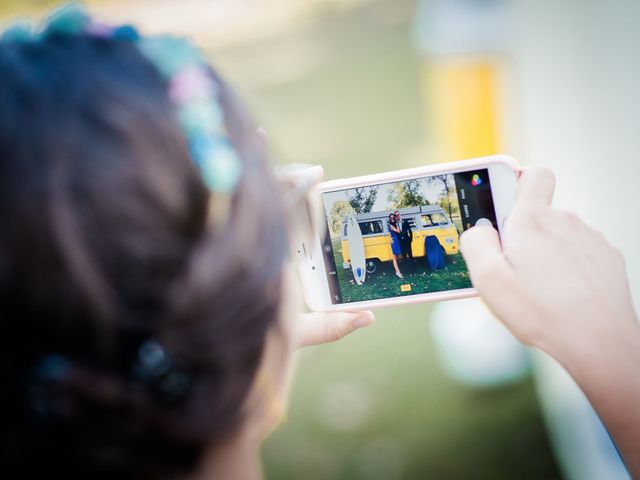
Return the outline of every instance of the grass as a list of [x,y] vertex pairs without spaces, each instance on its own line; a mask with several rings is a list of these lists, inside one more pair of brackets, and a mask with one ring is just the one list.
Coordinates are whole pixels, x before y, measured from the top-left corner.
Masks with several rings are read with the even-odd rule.
[[[367,274],[364,284],[359,285],[355,282],[352,270],[342,268],[343,258],[339,239],[332,241],[339,284],[343,302],[350,302],[385,298],[391,295],[408,295],[472,287],[466,265],[461,254],[445,255],[446,267],[441,270],[431,271],[426,264],[426,259],[422,257],[399,261],[399,268],[405,278],[401,279],[396,276],[391,262],[383,262],[378,264],[375,272]],[[401,291],[401,286],[411,286],[411,291]]]

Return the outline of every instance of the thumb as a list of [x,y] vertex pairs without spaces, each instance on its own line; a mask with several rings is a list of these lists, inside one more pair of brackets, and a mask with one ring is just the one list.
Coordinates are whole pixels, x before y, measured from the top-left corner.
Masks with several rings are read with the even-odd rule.
[[490,306],[496,302],[515,281],[515,274],[503,253],[497,231],[493,228],[482,226],[477,226],[465,231],[460,238],[461,250],[469,271],[473,285]]
[[354,312],[317,312],[305,314],[299,314],[296,346],[301,347],[326,343],[337,341],[356,330],[363,327],[370,325],[374,322],[375,318],[371,311],[358,311]]

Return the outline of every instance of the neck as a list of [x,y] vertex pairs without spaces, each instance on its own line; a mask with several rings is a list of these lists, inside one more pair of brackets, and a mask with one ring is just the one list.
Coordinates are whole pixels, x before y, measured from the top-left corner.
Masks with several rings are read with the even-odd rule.
[[239,435],[223,445],[219,445],[208,454],[204,460],[199,472],[194,478],[194,480],[205,480],[226,479],[261,480],[263,478],[259,456],[258,445],[249,435],[239,434]]

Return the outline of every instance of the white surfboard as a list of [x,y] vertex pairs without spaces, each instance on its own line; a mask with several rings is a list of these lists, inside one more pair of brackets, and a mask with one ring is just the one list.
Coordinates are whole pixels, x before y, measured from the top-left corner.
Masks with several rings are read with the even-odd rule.
[[351,266],[355,281],[359,285],[364,283],[366,275],[366,262],[363,239],[361,231],[357,221],[354,215],[349,215],[347,219],[347,241],[348,241]]

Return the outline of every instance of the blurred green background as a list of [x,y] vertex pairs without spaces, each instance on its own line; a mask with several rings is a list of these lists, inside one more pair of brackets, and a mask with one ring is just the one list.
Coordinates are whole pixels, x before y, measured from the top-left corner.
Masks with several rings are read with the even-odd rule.
[[[267,478],[278,479],[497,479],[559,479],[536,401],[533,385],[529,378],[502,388],[474,389],[457,384],[444,375],[437,361],[429,326],[429,304],[378,311],[376,324],[333,345],[312,348],[300,353],[287,422],[265,443],[264,456]],[[234,84],[258,120],[268,130],[277,156],[282,160],[323,165],[328,179],[421,165],[429,161],[420,74],[421,60],[411,36],[416,7],[412,0],[361,1],[284,1],[255,3],[254,19],[233,17],[208,29],[200,26],[191,33],[188,23],[206,8],[233,8],[234,2],[158,1],[117,2],[92,2],[107,17],[148,21],[150,30],[164,28],[163,22],[154,23],[154,16],[175,14],[176,30],[195,35],[222,73]],[[2,15],[40,12],[49,2],[2,1],[0,7]],[[196,13],[183,18],[188,7]]]
[[[514,479],[559,478],[536,402],[533,386],[529,380],[501,389],[475,390],[456,384],[441,371],[434,352],[429,326],[430,306],[422,305],[378,311],[376,325],[336,344],[319,347],[301,353],[293,388],[288,421],[266,442],[264,453],[268,478],[287,479]],[[384,2],[368,2],[347,11],[319,12],[314,20],[268,39],[236,47],[212,51],[212,58],[239,89],[274,140],[278,153],[288,161],[322,164],[329,179],[421,165],[429,160],[421,94],[421,61],[411,38],[415,7],[411,0],[392,0]]]

